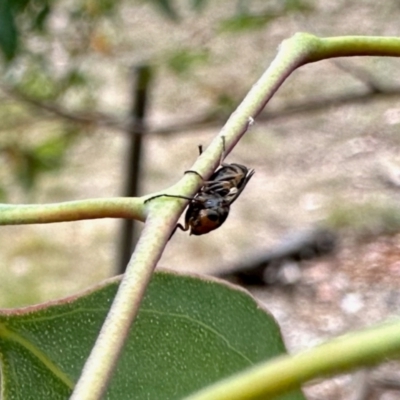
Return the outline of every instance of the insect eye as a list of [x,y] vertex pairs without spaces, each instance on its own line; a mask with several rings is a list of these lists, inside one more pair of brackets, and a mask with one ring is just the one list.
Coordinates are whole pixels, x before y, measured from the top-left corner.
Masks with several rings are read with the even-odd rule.
[[217,221],[219,218],[218,214],[215,212],[211,212],[207,213],[207,218],[212,221]]

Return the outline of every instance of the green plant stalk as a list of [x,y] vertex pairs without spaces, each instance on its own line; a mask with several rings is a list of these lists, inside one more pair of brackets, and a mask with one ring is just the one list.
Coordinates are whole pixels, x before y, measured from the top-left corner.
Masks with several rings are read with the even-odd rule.
[[[170,234],[187,202],[180,200],[165,200],[151,202],[146,205],[150,210],[145,226],[122,280],[115,298],[92,351],[85,365],[81,376],[70,399],[79,400],[100,399],[105,391],[121,350],[127,337],[131,324],[138,312],[142,298],[152,275],[154,269],[158,262],[169,239]],[[179,189],[166,191],[174,193],[184,192],[195,193],[201,183],[199,177],[193,174],[188,174],[176,185]]]
[[188,397],[184,400],[251,400],[272,399],[276,396],[283,394],[300,387],[301,384],[313,379],[338,373],[342,373],[361,366],[370,365],[400,356],[400,320],[362,331],[344,335],[314,348],[302,352],[293,356],[283,356],[257,366],[246,371],[219,382]]
[[[143,294],[153,271],[166,245],[169,235],[187,202],[179,200],[160,198],[141,206],[144,210],[142,214],[148,213],[145,228],[130,262],[117,294],[94,348],[85,365],[81,377],[76,386],[71,398],[75,400],[91,400],[100,399],[105,392],[130,327],[137,314]],[[400,38],[350,37],[322,39],[302,32],[283,42],[276,57],[268,69],[253,87],[218,135],[190,169],[197,170],[206,180],[218,165],[221,152],[221,136],[225,136],[226,149],[228,153],[245,133],[273,95],[290,74],[299,66],[327,58],[364,55],[400,56]],[[186,174],[176,185],[164,192],[190,196],[194,195],[201,185],[201,180],[193,174]]]
[[[308,55],[307,63],[318,61],[331,58],[355,56],[381,56],[400,57],[400,37],[379,37],[357,36],[318,38],[314,36],[318,43],[312,44],[313,49]],[[312,39],[312,35],[303,33],[299,33],[294,36],[298,35],[303,36],[305,40],[311,44]]]
[[41,205],[18,205],[0,204],[0,225],[32,224],[62,222],[101,218],[125,218],[136,219],[141,221],[145,221],[145,214],[143,204],[143,199],[137,198],[102,198]]

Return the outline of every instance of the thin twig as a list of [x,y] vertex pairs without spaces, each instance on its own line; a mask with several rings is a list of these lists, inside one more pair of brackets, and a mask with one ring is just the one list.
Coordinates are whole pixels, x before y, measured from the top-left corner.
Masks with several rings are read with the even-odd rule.
[[142,198],[103,198],[82,200],[49,204],[14,205],[6,204],[0,204],[0,225],[37,224],[61,222],[103,218],[121,218],[136,219],[144,222],[145,216],[144,207]]
[[[386,87],[375,79],[371,80],[372,76],[362,69],[356,69],[347,67],[335,60],[334,64],[349,73],[356,78],[366,84],[368,90],[363,93],[355,93],[353,91],[329,98],[323,96],[299,102],[295,102],[287,104],[283,107],[272,111],[265,111],[258,117],[258,123],[262,122],[292,117],[300,114],[317,112],[335,106],[337,107],[349,104],[364,104],[368,102],[376,101],[389,100],[400,96],[400,87]],[[118,118],[114,116],[103,113],[96,112],[92,113],[86,112],[73,112],[53,103],[43,102],[23,94],[13,89],[2,86],[1,89],[13,97],[49,114],[69,121],[73,123],[103,127],[108,127],[126,132],[132,124],[131,118]],[[210,129],[219,127],[226,119],[225,115],[215,116],[210,112],[206,112],[205,114],[196,118],[181,122],[150,127],[144,132],[137,127],[135,134],[158,135],[173,135],[195,130]]]
[[92,125],[110,127],[126,130],[123,123],[119,120],[109,115],[98,112],[91,113],[87,112],[73,112],[55,104],[54,102],[51,103],[39,100],[31,96],[29,96],[16,89],[2,85],[1,90],[8,95],[13,98],[34,107],[37,110],[41,110],[48,113],[69,121],[75,123],[87,125]]

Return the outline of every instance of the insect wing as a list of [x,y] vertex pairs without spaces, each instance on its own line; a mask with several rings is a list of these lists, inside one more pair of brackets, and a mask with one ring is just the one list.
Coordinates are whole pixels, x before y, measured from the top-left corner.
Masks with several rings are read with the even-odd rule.
[[222,196],[225,196],[229,194],[232,188],[236,187],[239,188],[243,185],[243,182],[246,178],[248,171],[247,167],[239,164],[228,164],[224,163],[223,165],[212,174],[209,181],[205,183],[202,190],[208,193],[214,192]]
[[227,200],[228,200],[230,205],[237,199],[253,175],[254,175],[255,171],[254,169],[249,169],[243,179],[241,180],[240,185],[237,186],[232,188],[226,196]]

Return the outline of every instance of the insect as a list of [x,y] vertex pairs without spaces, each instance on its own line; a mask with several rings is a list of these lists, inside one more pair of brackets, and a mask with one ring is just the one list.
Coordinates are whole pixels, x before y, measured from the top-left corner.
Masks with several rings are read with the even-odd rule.
[[[184,231],[190,230],[190,235],[200,235],[205,234],[220,227],[225,221],[229,214],[230,206],[239,196],[254,173],[254,169],[249,169],[243,165],[234,163],[230,164],[221,162],[217,170],[213,173],[209,180],[204,182],[203,186],[194,197],[189,197],[178,195],[161,194],[146,200],[145,202],[162,196],[190,200],[188,208],[185,215],[185,225],[177,224],[171,235],[172,236],[178,228]],[[223,150],[221,160],[224,158],[225,150],[225,138],[222,136],[223,144]],[[195,173],[199,175],[196,171],[187,171],[184,173]],[[202,147],[199,145],[200,155],[202,154]]]

